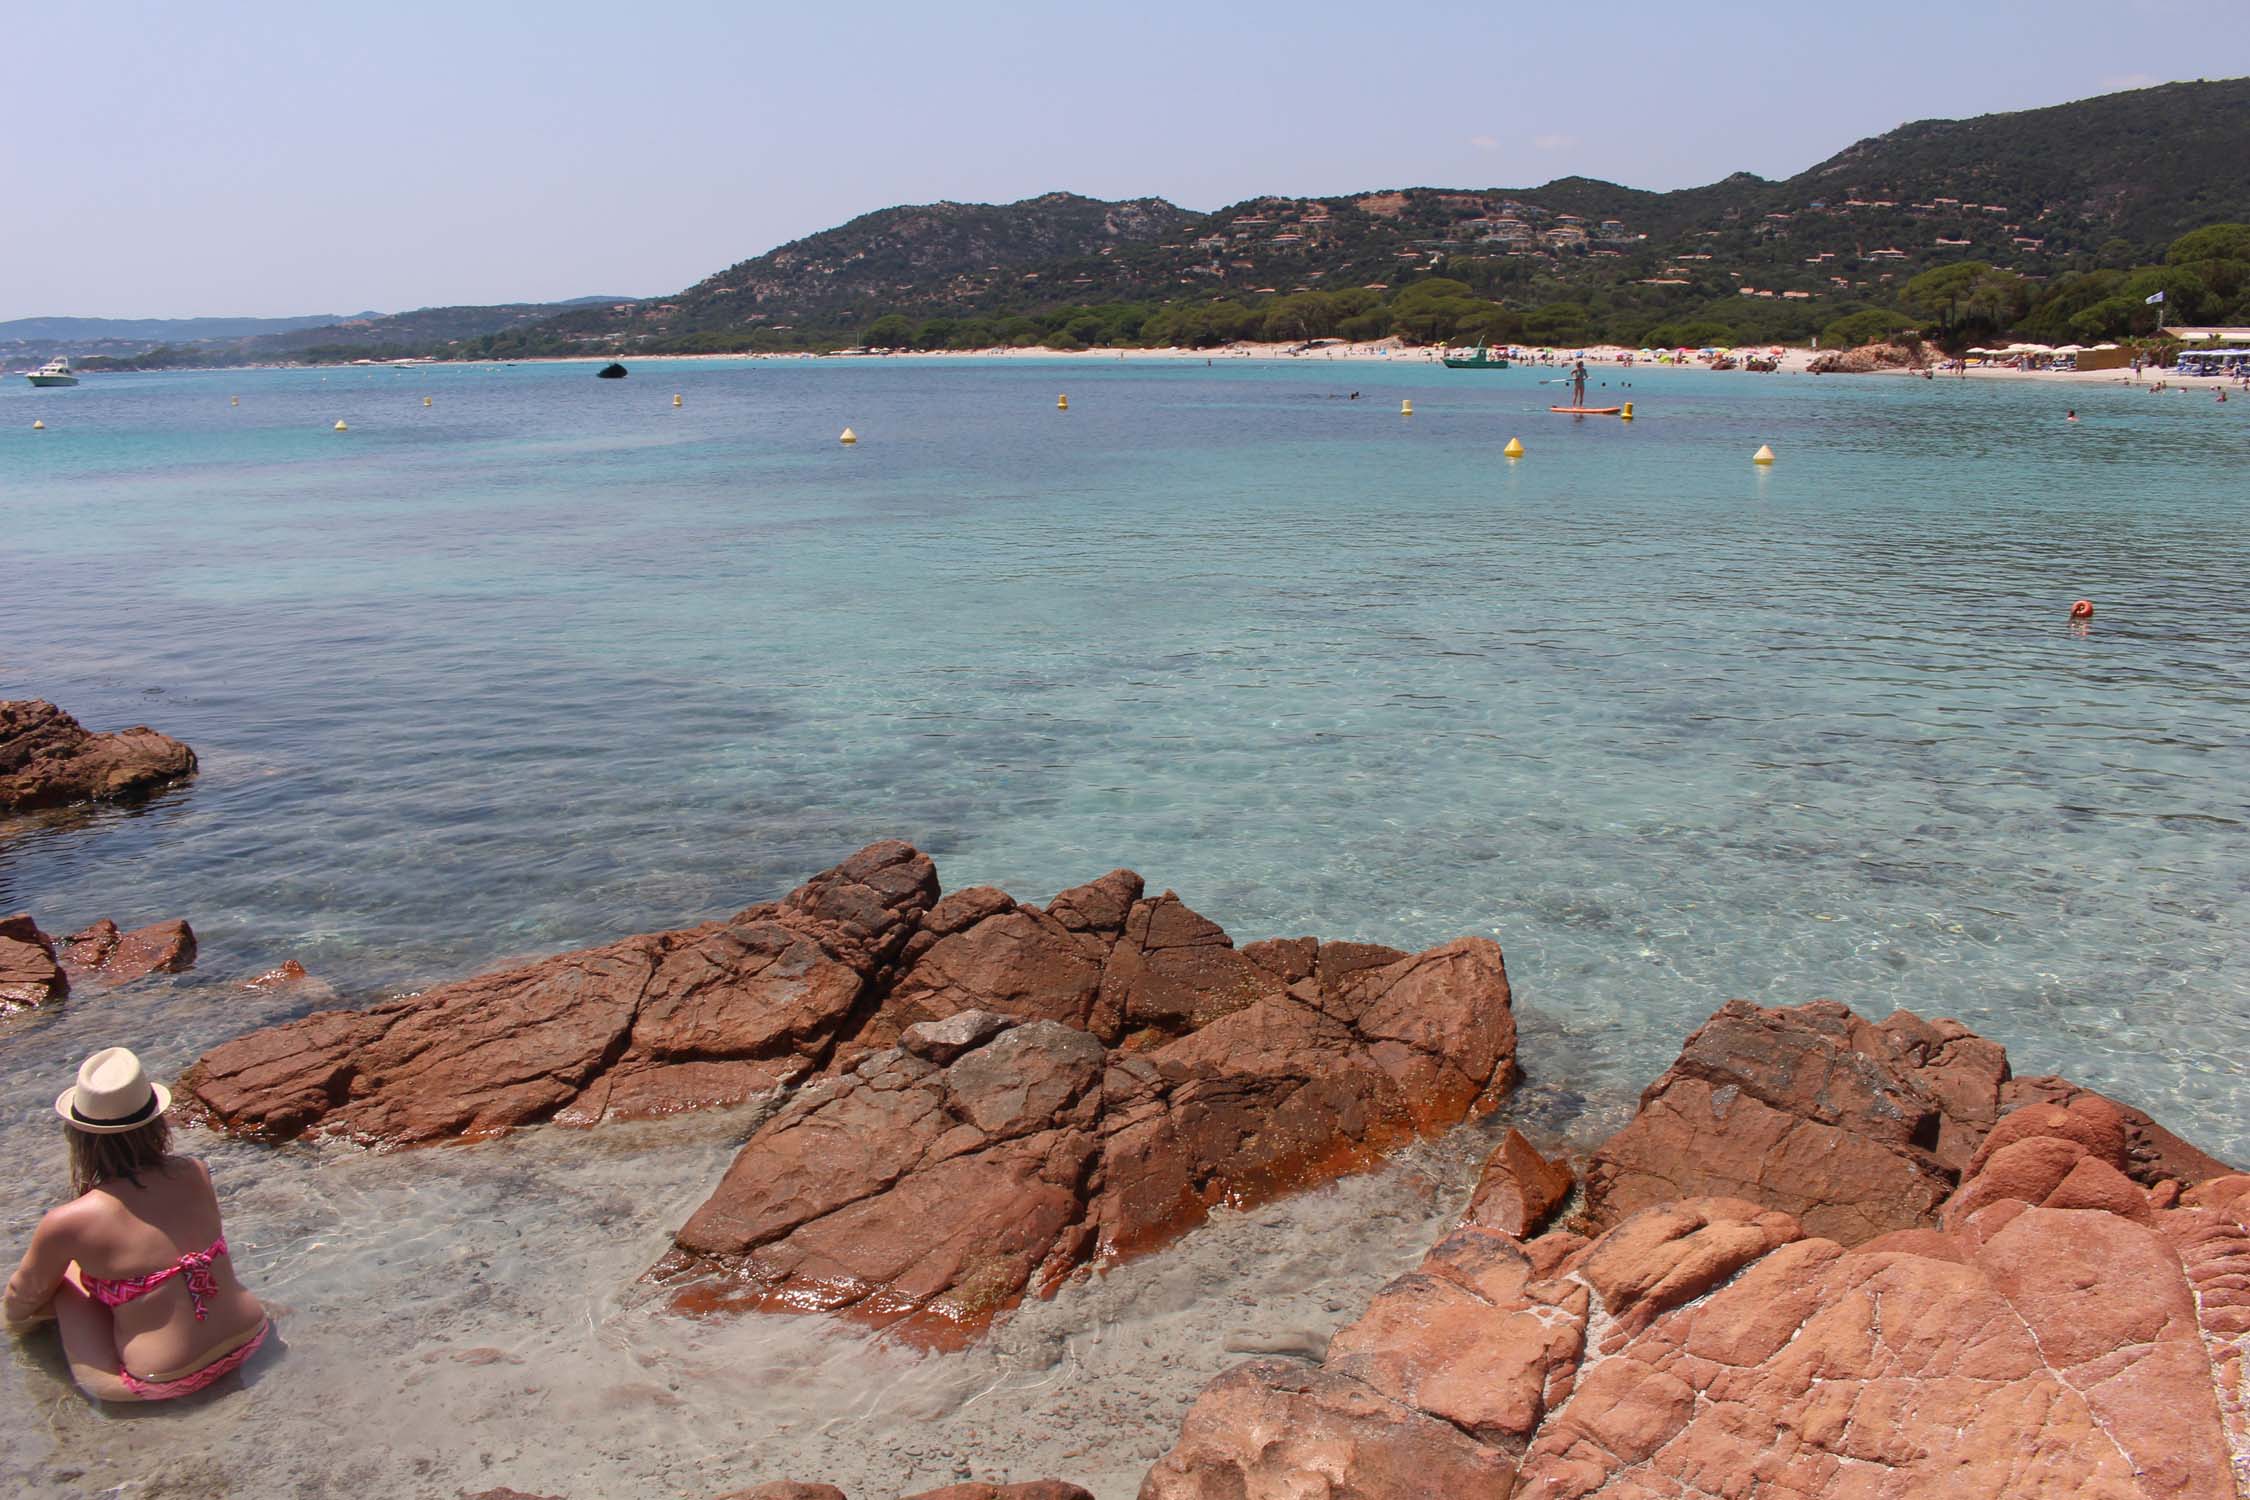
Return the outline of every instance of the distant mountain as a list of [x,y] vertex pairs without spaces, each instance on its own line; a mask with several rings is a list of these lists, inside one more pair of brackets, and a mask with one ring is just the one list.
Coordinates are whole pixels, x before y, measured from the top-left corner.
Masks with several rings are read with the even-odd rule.
[[[90,371],[292,362],[331,362],[344,359],[447,352],[468,341],[536,325],[585,306],[631,305],[631,298],[583,297],[559,302],[435,307],[393,314],[367,313],[345,318],[122,320],[47,318],[0,325],[0,361],[29,367],[57,353],[70,355]],[[31,326],[55,331],[6,343],[7,329]]]
[[[1379,291],[1438,272],[1513,307],[1563,306],[1554,336],[1694,317],[1759,337],[1800,337],[1846,311],[1891,303],[1897,288],[1922,269],[1976,259],[2012,269],[2032,282],[2155,257],[2172,238],[2201,225],[2250,219],[2250,79],[2167,85],[2030,111],[1902,125],[1777,183],[1744,172],[1703,187],[1660,193],[1571,177],[1533,188],[1402,188],[1317,198],[1257,197],[1199,216],[1156,198],[1113,204],[1059,193],[1008,205],[934,204],[886,209],[735,265],[671,298],[585,310],[486,340],[480,353],[520,353],[813,346],[851,340],[886,315],[956,327],[958,339],[1020,338],[1025,317],[1050,330],[1049,310],[1232,299],[1252,306],[1299,291]],[[1799,304],[1788,313],[1732,310],[1742,294]],[[1133,320],[1102,319],[1112,335]]]
[[1103,259],[1174,236],[1197,216],[1158,197],[1110,202],[1059,192],[1004,205],[939,203],[883,209],[732,266],[673,297],[563,316],[554,325],[559,334],[595,339],[646,338],[685,340],[705,332],[799,323],[841,328],[885,312],[981,303],[999,290],[1014,292],[1028,267]]
[[341,322],[341,316],[334,313],[293,317],[196,317],[169,319],[126,319],[83,317],[35,317],[0,321],[0,343],[115,340],[144,340],[154,342],[189,342],[234,339],[287,332]]

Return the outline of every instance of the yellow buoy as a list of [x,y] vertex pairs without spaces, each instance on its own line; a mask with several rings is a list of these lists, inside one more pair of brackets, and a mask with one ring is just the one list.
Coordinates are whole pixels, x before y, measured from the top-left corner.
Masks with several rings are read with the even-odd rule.
[[1058,394],[1057,410],[1068,410],[1069,406],[1067,394]]
[[859,440],[853,429],[848,427],[840,434],[840,442],[845,445],[853,445]]
[[422,403],[425,408],[431,407],[433,403],[431,397],[426,396],[422,399]]
[[1772,465],[1775,461],[1775,456],[1769,445],[1761,445],[1753,456],[1752,463],[1759,465]]
[[1621,420],[1630,421],[1634,419],[1633,403],[1628,402],[1623,405],[1621,415]]
[[1513,459],[1522,457],[1526,451],[1518,438],[1511,438],[1502,451],[1505,457]]
[[676,392],[671,402],[674,408],[680,408],[683,404],[682,396]]
[[334,425],[333,431],[343,432],[348,430],[347,423],[340,418]]
[[230,406],[239,407],[239,396],[234,397],[230,397]]
[[32,425],[33,430],[38,431],[42,431],[46,429],[43,420],[36,419]]

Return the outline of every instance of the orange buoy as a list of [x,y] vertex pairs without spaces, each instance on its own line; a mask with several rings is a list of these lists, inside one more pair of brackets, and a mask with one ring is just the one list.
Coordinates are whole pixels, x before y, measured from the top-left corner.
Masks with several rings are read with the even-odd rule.
[[2074,620],[2083,620],[2092,618],[2095,610],[2090,600],[2081,598],[2072,604],[2069,611],[2069,617]]

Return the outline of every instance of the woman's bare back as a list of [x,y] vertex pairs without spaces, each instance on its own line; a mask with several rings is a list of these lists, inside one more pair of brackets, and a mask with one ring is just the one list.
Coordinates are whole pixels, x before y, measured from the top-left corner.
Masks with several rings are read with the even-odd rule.
[[[222,1234],[218,1203],[206,1169],[191,1157],[169,1156],[159,1168],[140,1171],[138,1184],[122,1179],[107,1180],[57,1212],[68,1215],[76,1262],[83,1274],[116,1281],[143,1278],[179,1264],[182,1256],[208,1251]],[[113,1306],[117,1347],[123,1368],[144,1379],[162,1379],[189,1371],[248,1337],[264,1320],[264,1308],[238,1281],[230,1254],[213,1258],[209,1269],[217,1291],[204,1297],[204,1317],[198,1321],[187,1276],[172,1276],[144,1294]]]

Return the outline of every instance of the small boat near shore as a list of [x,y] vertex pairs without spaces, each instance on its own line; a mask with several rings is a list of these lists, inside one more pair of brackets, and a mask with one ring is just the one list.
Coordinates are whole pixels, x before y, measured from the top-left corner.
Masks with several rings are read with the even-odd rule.
[[1464,352],[1449,350],[1442,356],[1442,362],[1448,369],[1510,369],[1510,360],[1498,351],[1488,349],[1484,341],[1480,340],[1471,351]]
[[597,373],[597,378],[606,379],[625,379],[629,372],[621,363],[613,362],[601,368]]
[[26,378],[33,387],[61,387],[74,386],[79,383],[67,356],[58,356],[36,371],[28,372]]

